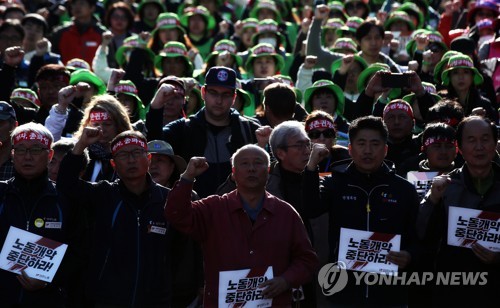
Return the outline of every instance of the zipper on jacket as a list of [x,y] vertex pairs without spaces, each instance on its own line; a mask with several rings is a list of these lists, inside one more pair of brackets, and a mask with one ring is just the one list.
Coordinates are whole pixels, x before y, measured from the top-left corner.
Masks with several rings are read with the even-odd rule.
[[101,280],[103,276],[104,272],[105,269],[107,264],[110,253],[111,248],[108,248],[106,254],[104,262],[98,277],[98,280]]
[[135,304],[138,286],[139,281],[140,261],[140,218],[141,212],[139,209],[137,212],[137,237],[136,258],[136,278],[135,282],[134,291],[132,299],[132,306],[136,305]]
[[[364,192],[367,198],[366,209],[367,216],[366,221],[366,231],[370,231],[370,211],[371,213],[370,199],[372,192],[377,188],[385,186],[389,186],[387,184],[379,185],[378,185],[374,187],[368,192],[364,189],[359,186],[355,185],[348,184],[349,187],[352,187],[357,188],[363,192]],[[369,297],[369,287],[370,286],[366,285],[365,294],[365,298],[368,299]]]

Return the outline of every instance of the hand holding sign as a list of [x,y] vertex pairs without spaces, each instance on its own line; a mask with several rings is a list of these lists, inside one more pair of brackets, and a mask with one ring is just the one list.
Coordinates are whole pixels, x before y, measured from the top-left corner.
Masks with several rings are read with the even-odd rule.
[[398,265],[399,269],[404,269],[410,264],[411,260],[411,256],[409,252],[405,251],[390,251],[387,256],[387,260],[392,263]]
[[36,291],[41,289],[47,286],[47,283],[44,281],[29,277],[25,271],[23,270],[20,275],[16,277],[24,289],[25,289],[29,291]]
[[268,280],[260,285],[259,287],[261,288],[265,288],[262,294],[264,297],[270,299],[275,297],[279,295],[290,288],[290,287],[287,281],[282,277],[275,277],[275,278]]
[[485,264],[496,264],[500,263],[500,252],[495,252],[490,250],[483,246],[478,243],[476,243],[472,245],[472,250],[475,255]]

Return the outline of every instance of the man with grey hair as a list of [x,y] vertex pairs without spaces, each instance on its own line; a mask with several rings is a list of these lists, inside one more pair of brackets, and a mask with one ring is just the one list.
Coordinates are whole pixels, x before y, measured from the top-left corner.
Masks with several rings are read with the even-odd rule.
[[[271,133],[270,138],[270,144],[272,152],[277,161],[272,164],[270,169],[268,182],[266,187],[268,192],[289,203],[297,210],[303,221],[311,241],[314,242],[313,229],[309,220],[304,213],[305,209],[305,205],[302,201],[302,183],[303,171],[308,162],[311,151],[311,142],[302,123],[293,120],[283,122],[275,127]],[[303,285],[305,301],[300,304],[307,307],[312,306],[316,306],[314,284]],[[301,298],[301,295],[296,295],[297,299]]]
[[212,196],[196,201],[190,201],[194,179],[210,168],[205,157],[192,157],[185,171],[170,193],[165,208],[165,215],[174,228],[192,236],[201,242],[204,259],[205,283],[204,306],[216,306],[228,298],[219,300],[219,290],[222,286],[219,280],[219,273],[225,271],[235,271],[249,269],[252,273],[272,267],[274,277],[259,285],[264,289],[261,294],[264,298],[271,299],[273,306],[290,306],[292,297],[291,289],[311,281],[318,266],[318,260],[309,240],[303,224],[297,212],[287,203],[266,192],[266,185],[269,167],[269,157],[266,151],[256,145],[246,145],[237,150],[232,157],[232,172],[237,188],[231,192],[222,196]]
[[[13,177],[9,180],[0,182],[0,198],[2,202],[0,206],[0,242],[5,242],[10,226],[14,227],[60,242],[68,243],[68,228],[67,219],[69,214],[68,208],[60,199],[56,190],[55,183],[49,180],[48,176],[47,167],[53,155],[51,147],[53,136],[43,125],[31,122],[15,128],[11,134],[11,141],[8,145],[12,152],[12,159],[15,172]],[[49,284],[43,281],[29,276],[24,270],[18,275],[5,271],[0,271],[0,295],[3,307],[20,306],[33,306],[42,303],[51,303],[55,306],[63,306],[62,278],[65,271],[64,260],[53,281]],[[69,255],[65,256],[67,263]]]

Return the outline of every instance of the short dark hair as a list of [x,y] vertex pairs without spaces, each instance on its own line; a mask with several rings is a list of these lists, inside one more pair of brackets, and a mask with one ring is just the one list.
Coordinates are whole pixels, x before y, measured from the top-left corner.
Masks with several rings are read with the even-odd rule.
[[455,127],[464,117],[464,111],[461,105],[457,101],[449,99],[445,99],[440,101],[431,107],[428,111],[426,118],[426,122],[443,122],[444,119],[453,119],[457,123],[447,123]]
[[122,11],[125,13],[128,22],[127,29],[128,30],[132,29],[132,28],[134,24],[134,14],[132,10],[129,5],[123,2],[117,2],[109,6],[109,7],[106,12],[104,20],[105,22],[105,26],[109,28],[110,26],[111,15],[117,10]]
[[25,32],[23,26],[22,26],[20,21],[16,19],[6,19],[0,26],[0,33],[5,31],[10,28],[12,28],[21,35],[21,40],[24,40],[25,34]]
[[59,75],[66,76],[68,79],[68,83],[69,85],[70,73],[66,68],[65,66],[57,64],[47,64],[40,68],[37,73],[35,78],[35,82],[36,81],[51,79],[56,76],[61,76]]
[[296,100],[296,95],[292,87],[286,84],[282,83],[272,83],[265,88],[263,92],[264,102],[265,108],[269,108],[272,112],[275,117],[282,119],[292,119],[295,110]]
[[426,126],[421,136],[421,141],[423,145],[425,141],[425,140],[431,137],[436,137],[446,139],[451,141],[455,141],[456,139],[456,133],[455,129],[451,126],[445,123],[438,122],[436,123],[431,123]]
[[368,35],[372,28],[376,28],[381,36],[384,37],[385,33],[384,28],[380,25],[376,24],[376,22],[372,20],[368,21],[366,21],[362,23],[356,31],[356,39],[360,42],[364,37]]
[[495,143],[497,143],[498,139],[498,131],[496,126],[494,122],[492,122],[487,118],[486,118],[479,116],[468,116],[463,119],[458,125],[456,133],[457,143],[458,143],[458,147],[461,148],[463,135],[463,132],[467,123],[468,123],[475,120],[479,120],[483,121],[488,125],[492,132],[492,135],[494,139]]
[[374,130],[379,132],[384,142],[387,142],[388,136],[388,130],[385,124],[382,119],[383,118],[373,116],[369,116],[361,117],[354,120],[351,124],[348,131],[349,137],[349,142],[352,143],[356,138],[358,134],[361,130],[366,129]]

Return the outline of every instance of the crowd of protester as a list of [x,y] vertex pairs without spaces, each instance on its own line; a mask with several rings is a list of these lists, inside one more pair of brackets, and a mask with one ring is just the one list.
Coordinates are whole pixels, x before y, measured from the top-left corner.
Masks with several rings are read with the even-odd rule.
[[[448,208],[452,206],[500,213],[500,143],[498,139],[500,104],[500,4],[498,0],[347,0],[343,1],[301,0],[35,0],[0,0],[0,243],[14,226],[70,245],[53,283],[0,270],[0,306],[17,307],[48,305],[59,307],[178,307],[219,306],[219,272],[273,266],[274,277],[263,284],[263,297],[273,298],[273,306],[367,306],[497,306],[496,292],[500,286],[500,254],[475,243],[471,250],[447,245]],[[322,265],[337,261],[341,227],[402,235],[401,251],[391,251],[387,259],[404,272],[487,272],[489,282],[484,286],[384,286],[355,285],[353,275],[344,291],[326,298],[316,280]],[[419,195],[406,178],[409,171],[438,172],[427,195]],[[55,229],[40,227],[35,218],[62,223]]]

